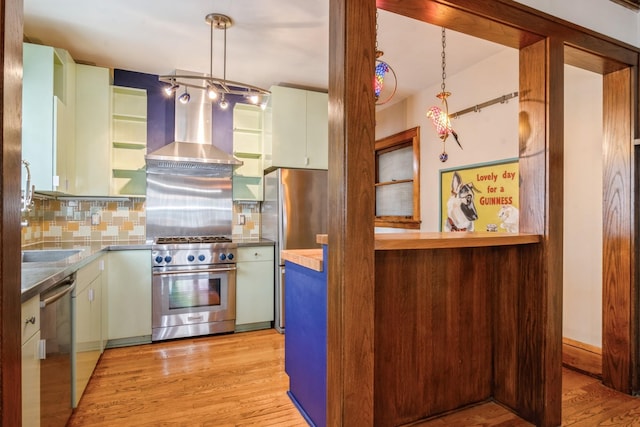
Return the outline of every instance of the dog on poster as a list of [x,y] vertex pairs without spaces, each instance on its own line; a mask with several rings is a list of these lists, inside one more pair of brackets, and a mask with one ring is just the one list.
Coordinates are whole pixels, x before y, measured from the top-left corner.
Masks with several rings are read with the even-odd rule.
[[463,183],[459,174],[454,172],[451,185],[451,194],[447,202],[447,210],[448,216],[445,225],[445,231],[474,231],[474,223],[478,218],[478,214],[474,202],[475,192],[482,193],[471,183]]

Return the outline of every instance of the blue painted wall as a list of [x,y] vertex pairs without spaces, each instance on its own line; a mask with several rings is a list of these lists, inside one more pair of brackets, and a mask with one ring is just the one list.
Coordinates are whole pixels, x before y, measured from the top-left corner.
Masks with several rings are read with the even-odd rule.
[[[147,129],[147,152],[152,152],[173,141],[175,125],[175,95],[167,97],[163,89],[168,85],[159,81],[156,75],[118,69],[114,69],[114,85],[127,87],[147,89],[148,114]],[[215,104],[212,109],[212,143],[217,147],[228,153],[233,153],[233,108],[237,102],[241,102],[244,99],[240,96],[227,96],[230,105],[227,110],[222,110]]]

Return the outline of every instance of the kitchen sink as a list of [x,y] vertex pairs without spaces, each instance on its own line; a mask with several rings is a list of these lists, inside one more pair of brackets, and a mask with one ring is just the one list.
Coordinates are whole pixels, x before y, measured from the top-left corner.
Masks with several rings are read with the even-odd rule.
[[74,255],[80,252],[82,249],[52,249],[48,250],[28,250],[22,251],[22,263],[37,262],[52,262],[61,261]]

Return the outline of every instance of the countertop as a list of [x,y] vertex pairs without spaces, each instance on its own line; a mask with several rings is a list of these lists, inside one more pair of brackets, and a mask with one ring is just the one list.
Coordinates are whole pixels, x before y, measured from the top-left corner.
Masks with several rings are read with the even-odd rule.
[[[467,232],[409,232],[405,233],[375,233],[375,250],[406,250],[429,249],[463,248],[495,246],[504,246],[537,243],[541,242],[541,236],[536,234],[517,233]],[[281,250],[283,259],[317,271],[322,271],[323,254],[322,249]],[[320,244],[328,245],[328,234],[318,234],[316,240]]]
[[241,238],[233,237],[233,243],[237,243],[238,247],[259,246],[272,246],[276,243],[272,240],[260,238]]
[[[515,233],[477,232],[408,232],[404,233],[375,233],[375,250],[401,250],[424,249],[436,249],[495,246],[503,246],[538,243],[542,241],[542,236],[537,234]],[[328,244],[328,234],[317,235],[317,242],[321,244]]]
[[52,262],[35,262],[21,263],[21,302],[25,302],[77,271],[91,262],[107,251],[126,250],[150,250],[152,245],[142,244],[128,244],[124,243],[110,244],[99,242],[84,244],[80,244],[72,242],[53,242],[49,243],[39,243],[25,246],[21,248],[22,251],[56,249],[79,249],[80,252],[60,261]]
[[[45,242],[27,245],[21,248],[22,251],[56,249],[80,249],[79,253],[57,262],[34,262],[22,263],[21,268],[22,275],[21,280],[21,301],[24,302],[46,290],[60,281],[77,271],[108,251],[127,250],[152,250],[152,243],[113,243],[93,242],[88,244],[69,242]],[[259,238],[233,238],[233,242],[240,247],[263,246],[272,246],[276,243],[271,240]]]
[[319,272],[323,271],[323,249],[293,249],[291,250],[282,250],[281,253],[283,260],[288,261]]

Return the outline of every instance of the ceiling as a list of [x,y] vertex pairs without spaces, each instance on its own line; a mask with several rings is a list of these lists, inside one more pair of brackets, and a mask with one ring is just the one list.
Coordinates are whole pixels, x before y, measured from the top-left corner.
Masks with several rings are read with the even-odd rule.
[[[227,32],[227,78],[265,88],[278,83],[322,89],[328,88],[328,38],[329,0],[191,0],[180,2],[173,0],[120,0],[98,1],[74,0],[24,0],[24,32],[30,41],[67,49],[76,61],[108,67],[161,75],[180,70],[207,73],[210,67],[210,30],[204,18],[209,13],[222,13],[231,17],[235,24]],[[426,87],[437,85],[441,80],[441,28],[380,10],[378,21],[378,46],[384,53],[383,59],[393,67],[397,76],[398,88],[394,102]],[[447,75],[451,75],[506,48],[499,45],[447,30],[446,57]],[[222,78],[223,48],[223,31],[214,31],[213,75]]]

